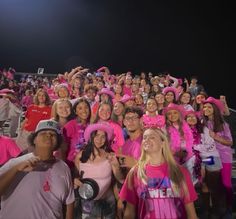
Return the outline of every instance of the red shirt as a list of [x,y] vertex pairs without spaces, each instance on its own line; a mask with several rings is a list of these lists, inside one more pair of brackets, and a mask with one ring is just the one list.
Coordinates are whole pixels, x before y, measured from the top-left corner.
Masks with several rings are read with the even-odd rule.
[[26,112],[25,116],[27,120],[25,124],[24,125],[24,129],[28,131],[35,131],[36,127],[39,122],[39,121],[43,120],[50,119],[51,115],[51,106],[48,106],[40,107],[37,105],[30,105]]

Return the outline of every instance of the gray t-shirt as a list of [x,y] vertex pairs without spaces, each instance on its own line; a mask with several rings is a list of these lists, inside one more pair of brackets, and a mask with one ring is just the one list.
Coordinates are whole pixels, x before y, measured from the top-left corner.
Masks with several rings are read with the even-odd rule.
[[[64,162],[60,160],[56,160],[53,164],[43,162],[38,164],[35,170],[27,173],[23,172],[19,172],[16,176],[6,192],[1,198],[1,202],[0,219],[59,219],[63,218],[62,208],[63,204],[67,205],[74,202],[74,193],[70,170]],[[29,159],[34,156],[32,153],[17,158],[13,158],[0,169],[0,176],[16,164]]]

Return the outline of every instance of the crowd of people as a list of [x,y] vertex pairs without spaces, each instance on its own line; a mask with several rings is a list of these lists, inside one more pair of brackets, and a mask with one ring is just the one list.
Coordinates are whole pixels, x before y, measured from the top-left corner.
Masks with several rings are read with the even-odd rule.
[[[78,218],[130,219],[140,218],[161,219],[232,218],[232,203],[233,195],[231,179],[232,170],[233,142],[230,127],[224,118],[230,115],[225,96],[209,97],[203,86],[199,84],[196,76],[191,76],[190,80],[177,78],[167,73],[154,74],[142,72],[137,76],[131,72],[112,74],[108,67],[102,67],[93,72],[86,68],[79,66],[63,74],[59,74],[50,79],[41,75],[24,75],[19,81],[15,80],[14,69],[0,71],[0,192],[1,199],[0,219],[52,218],[80,219]],[[9,120],[9,133],[4,133],[4,123]]]

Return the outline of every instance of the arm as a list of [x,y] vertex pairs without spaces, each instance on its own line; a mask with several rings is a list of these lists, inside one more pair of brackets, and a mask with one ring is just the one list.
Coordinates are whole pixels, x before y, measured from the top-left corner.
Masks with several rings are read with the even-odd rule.
[[15,167],[13,167],[1,176],[0,177],[0,196],[4,194],[4,192],[9,186],[15,177],[18,172],[17,168]]
[[187,218],[190,219],[197,219],[198,218],[196,214],[195,208],[193,202],[190,203],[186,204],[185,205],[186,212],[187,214]]
[[173,82],[172,87],[175,87],[175,89],[178,85],[178,79],[172,76],[168,75],[169,76],[169,80],[170,78]]
[[26,117],[24,120],[20,125],[20,129],[23,130],[23,129],[25,125],[25,124],[28,120]]
[[223,144],[223,145],[231,147],[233,145],[233,141],[228,139],[226,139],[220,136],[214,132],[210,130],[209,133],[210,135],[213,139],[221,144]]
[[116,154],[111,153],[109,154],[108,155],[108,159],[112,167],[112,170],[115,177],[120,183],[123,183],[124,181],[124,177],[121,171],[119,163],[115,155]]
[[89,69],[85,68],[87,69],[83,69],[73,75],[70,82],[74,80],[75,78],[80,76],[84,77],[84,73],[88,73]]
[[135,213],[135,206],[131,204],[130,204],[128,201],[125,209],[124,218],[125,219],[135,219],[136,214]]
[[73,219],[74,213],[73,215],[74,211],[74,201],[73,203],[66,205],[66,212],[65,219]]
[[80,66],[76,67],[77,68],[70,70],[72,71],[68,73],[68,82],[70,82],[73,75],[77,72],[83,69],[83,67],[81,66]]
[[12,167],[0,176],[0,197],[6,191],[14,179],[17,174],[17,173],[22,171],[24,172],[28,172],[32,171],[34,167],[35,167],[39,160],[39,159],[37,156],[26,161],[24,161]]
[[221,94],[220,99],[224,106],[224,116],[229,116],[230,114],[229,108],[227,104],[226,97],[222,95]]
[[80,159],[82,155],[82,151],[76,155],[74,163],[75,163],[75,168],[76,166],[75,170],[77,174],[76,175],[74,179],[74,188],[76,189],[82,185],[82,182],[79,180],[84,176],[80,176],[83,175],[78,171],[80,171],[79,167],[80,163]]
[[136,165],[138,161],[134,158],[130,156],[126,155],[117,155],[118,159],[119,159],[121,164],[120,167],[125,167],[129,169],[130,169]]
[[184,82],[186,85],[186,92],[189,92],[189,83],[187,79],[185,77]]

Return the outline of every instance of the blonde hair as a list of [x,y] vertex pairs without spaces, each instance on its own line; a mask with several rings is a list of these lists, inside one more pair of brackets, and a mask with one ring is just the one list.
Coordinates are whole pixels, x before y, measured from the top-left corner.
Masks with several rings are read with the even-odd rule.
[[[162,154],[164,159],[168,166],[169,177],[170,179],[172,188],[175,193],[179,193],[182,187],[185,193],[188,191],[187,188],[185,181],[184,176],[174,158],[171,151],[166,133],[164,133],[161,129],[155,128],[149,128],[145,130],[149,129],[154,131],[157,135],[159,135],[163,144],[162,150]],[[143,147],[142,146],[142,151],[141,156],[137,164],[134,169],[137,169],[137,175],[146,186],[147,184],[147,177],[146,173],[145,168],[149,161],[148,155],[147,154]]]
[[[53,103],[51,111],[51,118],[54,118],[55,121],[59,121],[59,116],[57,112],[57,108],[59,104],[64,102],[68,104],[70,106],[71,114],[72,114],[72,105],[70,101],[68,100],[70,99],[64,98],[60,99],[58,99]],[[67,116],[70,117],[71,115]]]

